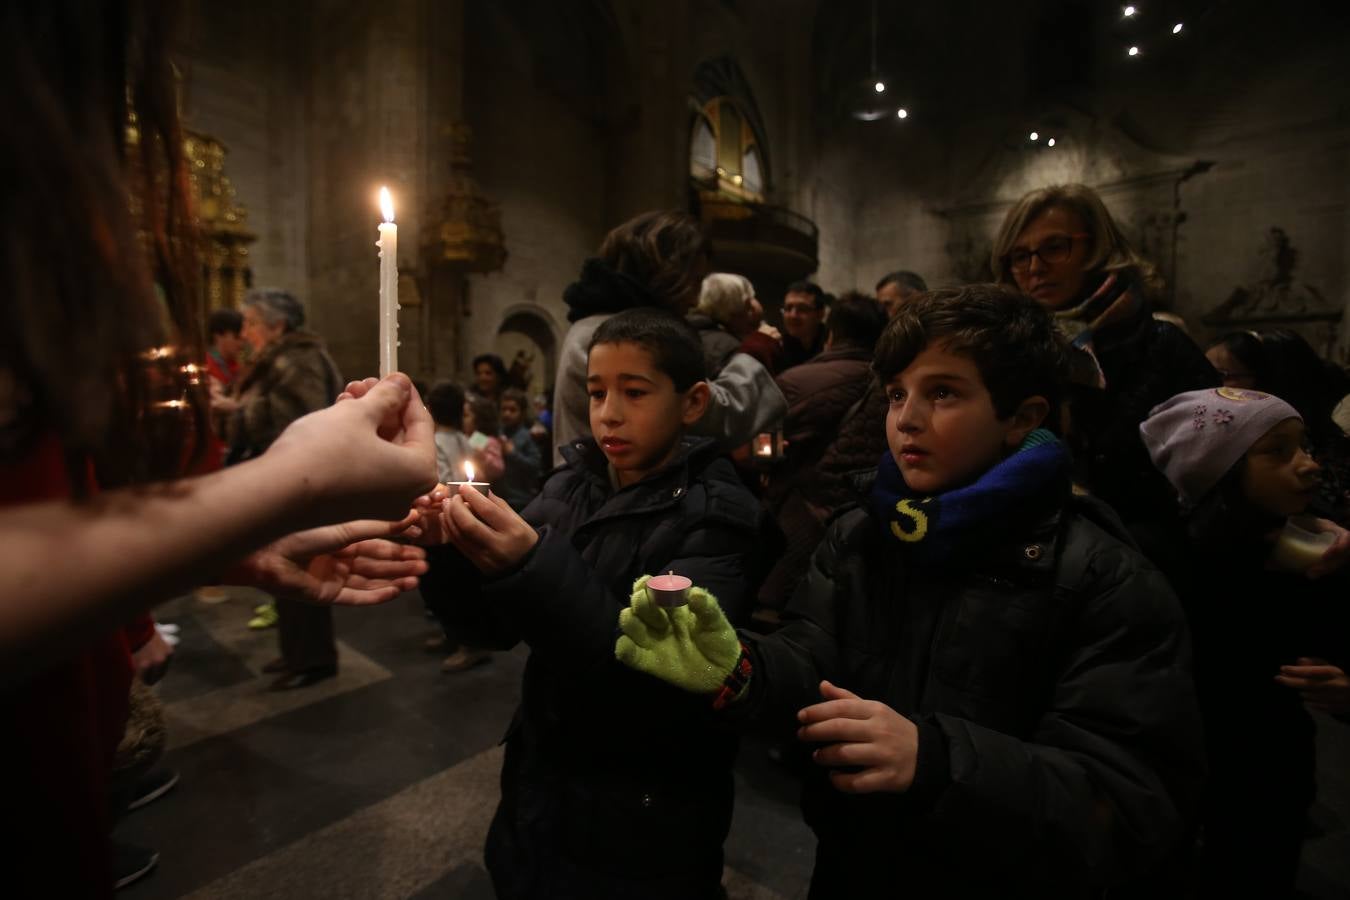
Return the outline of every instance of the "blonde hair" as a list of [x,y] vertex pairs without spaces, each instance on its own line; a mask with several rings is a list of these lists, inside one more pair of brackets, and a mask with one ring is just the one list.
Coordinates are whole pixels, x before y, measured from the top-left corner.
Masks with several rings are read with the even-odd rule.
[[1149,299],[1159,299],[1163,289],[1162,279],[1154,265],[1137,253],[1115,222],[1099,195],[1091,187],[1076,183],[1044,187],[1027,193],[1009,210],[996,236],[991,257],[991,266],[996,280],[1002,283],[1015,285],[1008,259],[1018,237],[1031,221],[1051,207],[1062,207],[1075,213],[1083,220],[1085,230],[1090,236],[1089,256],[1085,266],[1088,272],[1106,274],[1127,270],[1138,282]]
[[698,304],[696,309],[723,326],[728,325],[736,315],[743,313],[746,309],[748,301],[754,296],[754,290],[750,281],[743,276],[727,273],[712,273],[704,278]]

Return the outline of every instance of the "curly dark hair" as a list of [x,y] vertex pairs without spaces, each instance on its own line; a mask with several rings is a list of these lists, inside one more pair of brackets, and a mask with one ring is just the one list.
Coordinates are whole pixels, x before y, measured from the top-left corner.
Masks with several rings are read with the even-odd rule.
[[923,350],[934,343],[943,343],[949,351],[970,357],[977,366],[999,418],[1011,416],[1026,398],[1038,395],[1046,399],[1051,409],[1045,426],[1058,430],[1057,410],[1064,393],[1068,357],[1067,345],[1055,327],[1051,315],[1034,300],[1009,287],[996,284],[979,284],[924,293],[908,302],[888,324],[876,346],[872,369],[883,384],[908,367]]
[[599,257],[614,270],[632,278],[647,288],[655,304],[680,312],[697,302],[710,253],[710,244],[697,222],[686,213],[670,210],[659,210],[641,214],[616,227],[606,235],[599,249]]

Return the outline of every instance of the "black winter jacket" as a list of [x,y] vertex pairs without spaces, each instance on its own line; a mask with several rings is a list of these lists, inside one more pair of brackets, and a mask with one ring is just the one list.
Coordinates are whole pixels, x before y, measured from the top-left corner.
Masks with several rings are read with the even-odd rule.
[[1137,429],[1153,408],[1176,394],[1220,385],[1219,376],[1195,342],[1172,323],[1156,320],[1144,308],[1136,319],[1098,332],[1093,348],[1106,380],[1105,391],[1076,387],[1071,398],[1071,443],[1081,484],[1114,508],[1150,559],[1162,551],[1158,543],[1171,528],[1175,517],[1175,491],[1153,465]]
[[[1163,562],[1186,611],[1194,639],[1196,684],[1204,723],[1209,772],[1202,823],[1205,835],[1197,896],[1286,896],[1293,892],[1307,811],[1316,795],[1316,727],[1298,692],[1274,681],[1282,665],[1295,665],[1300,657],[1322,658],[1343,669],[1350,669],[1350,606],[1345,601],[1349,585],[1343,572],[1317,579],[1266,569],[1272,546],[1259,537],[1265,527],[1244,535],[1239,524],[1257,521],[1229,509],[1206,540],[1178,534],[1173,557]],[[1278,519],[1264,524],[1278,528]]]
[[1164,577],[1126,543],[1121,525],[1104,505],[1089,498],[1050,497],[1046,508],[1013,520],[986,552],[952,571],[914,566],[865,509],[846,511],[833,525],[788,609],[785,627],[765,638],[746,634],[755,668],[747,696],[730,714],[791,730],[798,709],[820,701],[818,685],[822,678],[891,707],[917,722],[920,735],[916,782],[907,794],[847,795],[836,790],[815,766],[804,795],[804,812],[819,840],[811,897],[1088,897],[1145,873],[1188,839],[1203,771],[1200,728],[1189,664],[1189,642],[1181,610]]
[[717,897],[722,873],[722,844],[731,823],[736,736],[719,723],[706,698],[693,696],[617,663],[614,654],[618,618],[636,577],[674,570],[715,594],[733,621],[746,616],[752,594],[745,570],[760,528],[759,507],[710,438],[686,438],[671,465],[637,484],[617,491],[610,484],[604,456],[591,439],[563,447],[569,465],[556,470],[522,516],[539,530],[540,540],[519,569],[456,593],[448,609],[449,627],[471,644],[507,649],[522,640],[530,646],[521,703],[507,735],[501,801],[489,834],[486,858],[499,898],[687,898]]

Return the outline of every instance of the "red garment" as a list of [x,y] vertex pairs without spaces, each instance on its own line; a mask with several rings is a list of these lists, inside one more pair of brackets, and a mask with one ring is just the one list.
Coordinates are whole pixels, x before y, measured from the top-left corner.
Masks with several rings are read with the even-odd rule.
[[786,355],[781,344],[770,336],[760,331],[755,331],[744,338],[737,351],[751,356],[761,363],[768,370],[771,375],[776,375],[783,370],[786,360]]
[[220,383],[222,387],[227,388],[232,385],[239,372],[241,367],[238,359],[227,361],[213,349],[208,351],[206,365],[209,377]]
[[[0,859],[5,860],[5,896],[97,897],[112,896],[112,877],[108,857],[109,810],[108,781],[114,754],[124,732],[133,670],[127,629],[118,629],[67,660],[0,692],[0,770],[6,773],[5,800],[0,806]],[[16,464],[6,464],[0,475],[0,507],[72,496],[59,440],[50,435]],[[137,626],[138,636],[148,640],[147,626],[153,627],[147,615]]]

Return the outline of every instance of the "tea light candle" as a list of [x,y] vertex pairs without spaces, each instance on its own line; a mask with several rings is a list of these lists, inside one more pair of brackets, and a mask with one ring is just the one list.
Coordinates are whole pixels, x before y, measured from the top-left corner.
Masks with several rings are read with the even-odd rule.
[[783,452],[783,443],[782,432],[766,432],[756,435],[753,441],[753,453],[756,458],[764,460],[776,460],[782,458]]
[[458,493],[458,487],[461,485],[467,485],[473,489],[482,493],[487,493],[490,488],[490,483],[474,481],[475,469],[471,462],[465,461],[464,468],[466,479],[463,481],[456,481],[448,482],[448,486],[454,489],[453,493]]
[[692,586],[692,581],[687,577],[676,575],[672,571],[665,575],[660,575],[649,579],[646,588],[651,599],[659,606],[666,608],[674,608],[687,605],[688,601],[687,593]]

